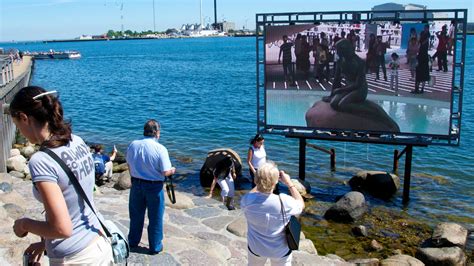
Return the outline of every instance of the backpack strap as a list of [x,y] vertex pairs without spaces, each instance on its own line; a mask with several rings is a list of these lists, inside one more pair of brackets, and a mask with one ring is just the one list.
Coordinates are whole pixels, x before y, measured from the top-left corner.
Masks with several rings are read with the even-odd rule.
[[77,193],[81,196],[92,211],[95,214],[99,221],[108,238],[112,236],[112,235],[104,224],[103,222],[97,214],[83,189],[76,177],[72,171],[58,155],[49,149],[43,146],[41,146],[40,151],[44,152],[57,162],[60,166],[66,173],[74,187]]

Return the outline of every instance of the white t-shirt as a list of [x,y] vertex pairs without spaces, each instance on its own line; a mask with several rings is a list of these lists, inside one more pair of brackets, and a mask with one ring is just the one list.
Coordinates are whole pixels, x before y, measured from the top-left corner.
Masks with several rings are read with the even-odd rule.
[[251,159],[251,162],[254,168],[257,169],[261,167],[265,162],[266,164],[266,152],[263,145],[259,148],[255,148],[252,144],[250,148],[251,148],[253,152],[253,155]]
[[[248,245],[253,252],[261,257],[280,258],[287,254],[289,250],[284,231],[284,223],[281,211],[281,203],[278,195],[257,192],[253,193],[248,193],[241,198],[241,207],[247,220],[248,229],[248,233],[247,237]],[[292,197],[286,194],[280,193],[288,221],[292,215],[301,215],[303,207],[300,202],[296,200]]]

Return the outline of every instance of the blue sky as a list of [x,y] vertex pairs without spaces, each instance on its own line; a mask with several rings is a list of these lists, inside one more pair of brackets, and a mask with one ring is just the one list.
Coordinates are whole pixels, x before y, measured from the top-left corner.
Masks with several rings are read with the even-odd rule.
[[[153,29],[153,0],[0,0],[0,41],[45,40],[74,38],[84,34],[101,34],[110,29],[121,30],[122,16],[124,28],[139,31]],[[255,29],[255,13],[325,11],[350,10],[370,10],[371,6],[389,2],[383,1],[330,0],[326,1],[296,0],[218,0],[218,20],[235,21],[237,29],[245,26],[250,29]],[[155,0],[155,10],[156,30],[163,31],[170,28],[178,28],[185,23],[199,23],[200,0]],[[468,9],[468,20],[474,22],[474,1],[470,0],[414,0],[410,1],[391,1],[402,4],[413,3],[426,5],[431,9],[451,8],[456,9]],[[203,16],[206,21],[214,22],[213,0],[203,0]]]

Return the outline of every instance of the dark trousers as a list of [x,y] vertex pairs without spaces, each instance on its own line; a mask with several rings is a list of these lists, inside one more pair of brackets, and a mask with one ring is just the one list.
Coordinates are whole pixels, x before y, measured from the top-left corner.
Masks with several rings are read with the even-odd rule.
[[447,60],[447,51],[438,51],[440,52],[436,52],[438,63],[438,70],[444,70],[442,71],[446,72],[448,71]]
[[385,56],[383,55],[377,55],[375,59],[376,61],[376,78],[378,79],[380,78],[379,73],[379,69],[380,65],[382,67],[382,71],[384,76],[384,79],[387,80],[386,68],[385,63]]
[[163,182],[155,182],[151,183],[138,180],[132,178],[132,185],[129,196],[129,204],[130,226],[128,237],[130,246],[135,247],[140,243],[144,224],[144,219],[145,211],[147,211],[149,223],[148,226],[148,232],[149,248],[151,252],[158,252],[163,249],[163,245],[162,241],[163,237],[163,220],[165,208],[165,204],[163,188]]
[[[293,65],[290,61],[290,63],[287,63],[283,62],[283,69],[284,73],[285,81],[289,81],[293,83],[295,82],[295,75]],[[290,75],[289,79],[288,77],[288,72]]]

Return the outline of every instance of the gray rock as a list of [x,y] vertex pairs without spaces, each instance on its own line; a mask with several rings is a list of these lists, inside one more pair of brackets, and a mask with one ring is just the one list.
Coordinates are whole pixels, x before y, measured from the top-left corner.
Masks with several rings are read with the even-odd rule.
[[179,228],[168,223],[165,223],[164,226],[165,238],[170,235],[175,237],[178,238],[183,238],[183,239],[191,237],[189,236],[191,235],[187,232]]
[[21,149],[21,154],[25,157],[29,159],[36,151],[35,148],[36,147],[32,145],[28,145]]
[[193,204],[194,202],[195,206],[213,206],[217,204],[217,203],[222,204],[211,198],[199,197],[198,197],[193,199]]
[[8,203],[3,206],[3,207],[6,211],[9,214],[7,215],[13,218],[13,219],[17,219],[22,217],[25,213],[25,209],[15,204],[11,203]]
[[237,236],[243,237],[247,237],[247,222],[244,216],[240,216],[239,218],[235,220],[227,226],[227,230],[231,233]]
[[313,242],[309,239],[300,239],[299,248],[300,251],[302,251],[306,252],[310,254],[318,255],[318,253],[315,247]]
[[353,191],[346,194],[340,199],[331,207],[325,213],[324,217],[329,220],[333,220],[337,222],[352,222],[356,220],[363,215],[367,211],[367,207],[363,193]]
[[466,262],[466,257],[463,251],[458,247],[445,247],[441,248],[418,248],[415,257],[420,260],[428,266],[464,266]]
[[381,261],[380,266],[405,266],[403,265],[410,266],[424,266],[425,264],[421,261],[413,257],[406,255],[395,255]]
[[374,239],[373,241],[372,239],[370,246],[371,244],[371,248],[375,251],[379,251],[384,249],[382,245]]
[[298,179],[291,179],[292,183],[296,186],[295,187],[301,195],[302,196],[305,198],[313,198],[313,197],[310,193],[311,191],[311,187],[309,183],[305,181]]
[[[9,174],[14,177],[17,178],[23,179],[25,177],[25,173],[17,171],[10,171]],[[28,169],[28,167],[24,168],[27,169]]]
[[221,216],[217,217],[214,217],[203,220],[202,223],[216,231],[219,231],[225,228],[226,228],[227,225],[235,219],[235,217],[225,216]]
[[231,240],[227,237],[221,234],[216,233],[202,232],[198,232],[194,235],[202,240],[215,241],[223,245],[228,247]]
[[0,206],[0,221],[6,220],[8,216],[8,212],[5,210],[3,206]]
[[347,129],[367,131],[399,132],[400,129],[396,122],[387,115],[383,108],[376,103],[366,99],[364,102],[357,103],[357,107],[354,106],[354,110],[351,112],[347,112],[337,111],[332,108],[329,103],[322,101],[316,101],[312,107],[306,112],[305,117],[306,123],[308,127],[324,128]]
[[129,170],[122,172],[119,177],[118,181],[115,186],[116,189],[123,190],[130,189],[131,187],[131,178]]
[[352,263],[358,266],[379,266],[379,259],[375,258],[369,258],[365,259],[356,259],[350,260],[347,262]]
[[[180,265],[175,259],[173,256],[165,252],[157,255],[151,256],[150,257],[150,261],[149,265],[164,265],[171,266],[176,265],[176,266]],[[133,262],[132,265],[134,264]]]
[[400,179],[397,175],[386,172],[376,171],[360,171],[354,176],[350,179],[349,184],[353,190],[359,191],[360,190],[364,190],[372,195],[383,199],[387,199],[393,196],[397,192],[400,187]]
[[165,196],[165,202],[166,206],[167,206],[174,209],[189,209],[194,207],[195,206],[191,198],[189,197],[183,193],[176,191],[175,190],[176,203],[172,204],[168,196]]
[[366,227],[362,225],[359,225],[352,228],[352,233],[356,236],[360,236],[367,237],[368,235],[367,229]]
[[127,163],[124,163],[116,165],[114,164],[113,168],[113,172],[117,172],[118,173],[123,172],[129,170],[128,168],[128,164]]
[[212,257],[210,257],[205,253],[200,250],[194,249],[188,249],[190,250],[183,251],[179,253],[178,252],[179,259],[179,263],[183,264],[184,265],[221,265],[224,263],[216,258]]
[[186,213],[192,217],[201,219],[218,216],[218,215],[223,213],[223,210],[218,209],[214,208],[206,207],[195,207],[197,208],[190,209],[186,209],[185,212]]
[[2,191],[8,193],[12,191],[12,187],[10,183],[5,182],[1,182],[3,183],[0,183],[0,191]]
[[339,257],[335,255],[331,256],[330,255],[326,256],[320,256],[309,254],[305,252],[299,251],[294,251],[293,254],[293,258],[292,265],[305,265],[338,266],[353,265],[355,264],[348,263]]
[[438,247],[446,247],[457,246],[461,248],[465,248],[468,234],[468,230],[462,226],[458,224],[454,223],[441,223],[436,226],[432,235],[432,241],[433,246]]
[[20,155],[21,155],[21,151],[18,149],[11,149],[10,152],[10,157],[14,157]]
[[183,213],[175,212],[167,211],[167,212],[169,216],[169,220],[173,222],[171,223],[178,225],[183,225],[181,226],[187,225],[191,226],[198,225],[198,221],[190,217],[183,215],[181,214]]
[[26,167],[27,167],[26,163],[27,161],[25,157],[21,155],[15,155],[17,156],[13,156],[7,159],[7,169],[10,171],[15,170],[13,171],[23,172]]

